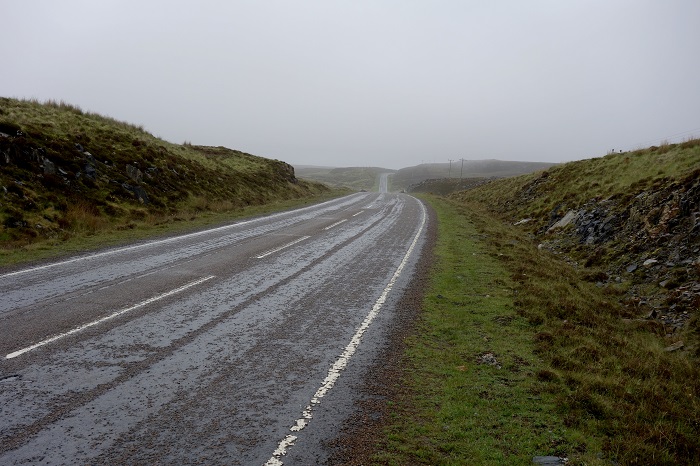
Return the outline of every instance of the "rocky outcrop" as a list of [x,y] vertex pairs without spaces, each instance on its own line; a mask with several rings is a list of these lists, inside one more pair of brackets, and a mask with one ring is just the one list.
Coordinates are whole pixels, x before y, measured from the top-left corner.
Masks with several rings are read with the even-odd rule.
[[137,183],[140,183],[143,179],[143,174],[140,169],[130,164],[126,164],[126,173],[129,178],[133,181]]
[[295,171],[293,166],[285,162],[278,161],[278,172],[281,176],[285,180],[296,184],[298,181],[295,175]]
[[551,215],[549,225],[538,233],[542,240],[540,247],[568,257],[574,263],[582,267],[604,268],[604,275],[598,277],[599,285],[627,282],[631,284],[625,304],[637,314],[663,323],[668,331],[672,333],[682,328],[700,308],[700,191],[700,169],[680,181],[615,199],[594,199],[576,209],[571,209],[562,214],[558,208]]
[[148,195],[143,187],[137,185],[133,185],[126,183],[122,183],[121,187],[125,188],[123,189],[133,195],[141,204],[149,204],[149,199]]

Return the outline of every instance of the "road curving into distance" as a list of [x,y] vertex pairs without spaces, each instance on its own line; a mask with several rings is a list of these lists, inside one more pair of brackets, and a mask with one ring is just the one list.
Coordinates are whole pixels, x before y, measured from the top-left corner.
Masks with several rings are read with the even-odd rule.
[[427,218],[425,206],[419,200],[403,194],[361,193],[309,207],[190,234],[77,257],[64,261],[0,274],[0,464],[188,464],[297,465],[325,462],[329,455],[326,444],[340,434],[339,427],[350,414],[365,369],[376,361],[399,310],[396,305],[423,250]]

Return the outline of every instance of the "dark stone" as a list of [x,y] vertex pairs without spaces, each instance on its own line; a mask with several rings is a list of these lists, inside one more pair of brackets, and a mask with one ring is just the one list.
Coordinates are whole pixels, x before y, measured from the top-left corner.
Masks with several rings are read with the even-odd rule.
[[48,159],[44,158],[43,162],[44,170],[44,174],[49,175],[57,174],[56,173],[56,168],[55,164]]
[[534,456],[533,459],[533,463],[538,465],[545,466],[558,466],[564,464],[561,458],[554,456]]
[[84,152],[84,148],[81,144],[77,143],[76,142],[75,147],[76,149],[81,152]]
[[92,164],[88,163],[85,167],[85,175],[89,178],[95,180],[96,180],[97,173],[96,169]]
[[149,204],[150,201],[148,196],[145,190],[142,186],[134,186],[132,190],[132,191],[136,196],[141,203],[145,204]]
[[139,186],[133,186],[127,183],[122,183],[122,187],[129,192],[135,196],[141,203],[146,204],[150,202],[149,198],[146,192],[143,187]]
[[126,172],[129,177],[130,178],[134,181],[138,183],[142,181],[143,177],[143,173],[136,167],[132,165],[128,164],[126,166]]

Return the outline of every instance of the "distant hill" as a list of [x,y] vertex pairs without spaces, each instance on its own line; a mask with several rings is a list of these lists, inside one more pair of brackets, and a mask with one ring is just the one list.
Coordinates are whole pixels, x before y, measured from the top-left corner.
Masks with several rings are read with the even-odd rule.
[[42,241],[60,241],[76,235],[92,235],[101,231],[133,227],[139,222],[158,223],[190,218],[198,212],[215,211],[233,211],[245,206],[259,205],[279,200],[306,197],[328,190],[324,186],[296,179],[293,167],[286,163],[226,148],[173,144],[155,137],[140,127],[82,110],[66,103],[28,101],[0,97],[0,245],[6,248]]
[[494,180],[494,178],[443,178],[439,179],[428,179],[411,185],[404,190],[408,193],[427,193],[445,196],[452,193],[469,189],[479,186]]
[[491,160],[466,160],[462,162],[423,164],[398,170],[391,180],[391,190],[403,190],[429,179],[443,179],[509,177],[544,170],[557,164],[552,163]]
[[369,191],[378,189],[378,179],[380,174],[385,173],[392,173],[396,171],[394,170],[376,167],[349,167],[343,168],[297,165],[294,167],[296,173],[299,178],[326,184],[333,187],[346,188],[358,191],[363,190]]

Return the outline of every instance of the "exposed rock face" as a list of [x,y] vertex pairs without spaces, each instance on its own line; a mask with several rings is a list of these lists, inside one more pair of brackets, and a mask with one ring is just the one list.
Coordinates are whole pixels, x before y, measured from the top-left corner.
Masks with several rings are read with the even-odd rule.
[[287,163],[283,162],[279,162],[279,172],[284,179],[288,181],[296,184],[298,181],[295,175],[295,171],[293,166]]
[[[549,233],[543,246],[554,252],[571,256],[572,260],[584,266],[604,266],[608,281],[627,281],[631,283],[627,304],[639,313],[661,321],[671,333],[680,328],[697,312],[700,305],[700,197],[700,171],[677,182],[661,186],[655,190],[646,190],[622,199],[593,200],[563,216],[558,212],[554,212],[549,225],[538,234]],[[658,290],[647,296],[641,289],[649,290],[650,285]],[[571,224],[574,228],[559,228]]]
[[591,245],[595,244],[599,244],[611,239],[619,227],[620,221],[619,216],[611,212],[604,202],[586,206],[587,208],[583,209],[577,217],[574,222],[576,226],[576,232],[583,243]]
[[577,210],[569,210],[563,217],[553,211],[549,226],[541,233],[554,231],[573,223],[576,227],[573,231],[581,243],[589,245],[597,245],[615,241],[620,242],[633,241],[637,249],[647,249],[653,247],[676,245],[687,251],[689,243],[697,243],[700,224],[700,178],[692,176],[683,182],[674,184],[658,191],[651,192],[647,191],[639,193],[628,202],[611,199],[600,200],[594,199]]

